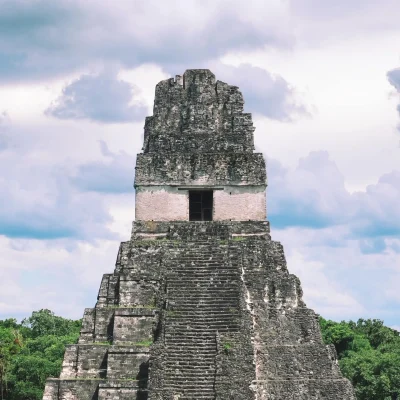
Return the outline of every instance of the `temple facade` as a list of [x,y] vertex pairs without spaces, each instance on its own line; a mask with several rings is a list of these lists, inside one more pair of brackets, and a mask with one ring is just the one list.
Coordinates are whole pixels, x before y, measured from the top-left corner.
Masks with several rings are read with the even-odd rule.
[[138,154],[135,175],[136,203],[131,240],[121,243],[114,272],[103,276],[96,305],[85,310],[79,342],[67,347],[60,377],[47,379],[43,400],[146,400],[355,400],[351,383],[341,376],[334,347],[323,345],[316,312],[305,306],[299,279],[288,272],[282,245],[271,239],[266,212],[266,167],[263,155],[254,151],[254,130],[251,114],[243,112],[244,99],[238,88],[216,80],[210,70],[187,70],[183,75],[160,82],[156,87],[153,114],[145,120],[143,153]]

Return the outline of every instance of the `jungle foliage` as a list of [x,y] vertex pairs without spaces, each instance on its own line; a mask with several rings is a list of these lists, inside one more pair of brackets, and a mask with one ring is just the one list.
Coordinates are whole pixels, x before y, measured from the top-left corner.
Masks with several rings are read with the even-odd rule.
[[398,400],[400,395],[400,336],[399,332],[383,325],[383,321],[375,319],[360,319],[356,322],[336,322],[320,318],[320,324],[323,338],[325,343],[334,345],[337,352],[341,371],[352,383],[355,389],[358,400]]
[[0,400],[42,400],[46,378],[51,376],[58,377],[60,372],[64,352],[66,344],[76,343],[79,335],[81,320],[75,321],[56,316],[49,310],[41,310],[32,313],[31,317],[25,319],[19,324],[16,319],[0,320]]

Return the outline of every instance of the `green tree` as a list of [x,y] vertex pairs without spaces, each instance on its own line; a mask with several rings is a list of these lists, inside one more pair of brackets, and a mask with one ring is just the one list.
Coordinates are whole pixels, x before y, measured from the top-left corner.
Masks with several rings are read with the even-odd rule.
[[351,381],[354,386],[358,400],[397,400],[400,392],[400,338],[398,332],[385,326],[381,320],[368,320],[360,319],[356,323],[352,321],[339,323],[321,318],[320,323],[323,338],[325,343],[334,344],[339,358],[339,364],[343,374]]
[[49,310],[41,310],[32,313],[31,317],[23,320],[20,325],[15,319],[0,320],[0,377],[1,399],[8,400],[42,400],[43,391],[47,377],[59,375],[66,344],[76,344],[82,320],[74,321],[57,316]]
[[30,328],[31,336],[33,338],[46,335],[51,335],[62,336],[70,334],[72,332],[79,332],[81,321],[75,321],[67,319],[57,316],[51,311],[47,309],[42,309],[42,310],[33,312],[31,317],[27,318],[22,321],[22,325]]

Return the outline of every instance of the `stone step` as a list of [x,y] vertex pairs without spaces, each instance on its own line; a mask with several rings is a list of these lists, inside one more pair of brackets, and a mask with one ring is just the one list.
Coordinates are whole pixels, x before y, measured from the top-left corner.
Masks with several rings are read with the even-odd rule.
[[190,330],[191,328],[198,329],[203,331],[214,330],[214,331],[222,327],[234,327],[238,326],[239,320],[234,321],[230,320],[224,321],[210,321],[206,322],[184,321],[175,321],[171,322],[171,326],[168,328],[179,329],[186,329]]
[[216,345],[216,341],[203,341],[187,340],[187,339],[183,341],[182,339],[169,339],[165,341],[165,344],[168,349],[169,348],[178,347],[183,345],[183,343],[185,347],[191,345],[189,346],[204,347],[209,346],[209,349],[214,349],[215,351]]
[[192,271],[194,272],[186,271],[178,271],[175,275],[169,276],[168,283],[169,284],[182,281],[186,281],[193,282],[193,277],[195,277],[197,282],[201,283],[202,282],[213,281],[228,282],[233,281],[239,283],[239,279],[240,279],[239,275],[233,272],[225,271],[222,272],[218,271],[218,273],[214,271]]
[[[213,313],[217,309],[214,304],[211,304],[202,302],[202,304],[196,304],[195,306],[187,304],[179,304],[179,307],[173,306],[175,302],[171,300],[168,305],[168,310],[175,312],[196,313],[194,312],[203,313]],[[230,312],[231,309],[237,309],[239,302],[236,300],[229,303],[225,303],[223,307],[218,307],[226,313]],[[181,303],[183,302],[178,302]]]
[[228,273],[240,275],[239,272],[239,268],[235,266],[231,266],[225,263],[223,264],[212,265],[206,264],[201,264],[191,263],[189,264],[178,264],[171,266],[166,269],[168,273],[179,273],[183,272],[194,273],[199,273],[203,272],[216,274],[219,273]]
[[209,391],[203,389],[208,389],[213,392],[214,388],[215,376],[207,377],[209,378],[202,381],[200,375],[187,379],[179,377],[179,374],[174,376],[165,376],[165,385],[180,385],[181,389],[185,389],[185,391],[189,389],[196,390],[200,393],[206,394]]
[[[215,334],[218,330],[219,333],[228,332],[236,332],[240,329],[238,325],[233,325],[233,324],[230,326],[219,326],[211,329],[210,328],[208,332],[213,333]],[[168,331],[170,335],[182,335],[182,332],[185,332],[185,329],[181,327],[173,329],[169,328]],[[194,327],[190,329],[186,329],[186,331],[191,331],[192,332],[197,334],[198,335],[204,333],[204,329],[198,329]]]
[[186,334],[181,332],[180,331],[178,335],[174,332],[170,333],[166,332],[165,335],[165,340],[166,342],[170,340],[196,340],[197,337],[199,341],[206,340],[214,340],[215,342],[216,333],[215,331],[208,333],[200,332],[196,332],[196,333],[188,331]]
[[195,364],[187,365],[178,363],[178,360],[169,359],[165,361],[165,367],[166,371],[164,376],[179,375],[186,376],[189,378],[196,379],[213,376],[215,373],[215,364],[214,360],[209,359],[205,360],[203,364],[200,363],[200,361]]
[[170,343],[166,343],[166,348],[168,351],[168,353],[177,352],[188,352],[186,353],[191,354],[193,353],[197,355],[207,355],[211,353],[215,353],[216,349],[216,345],[202,345],[194,343],[190,344],[190,345],[182,343],[181,344],[177,343],[173,343],[169,342]]
[[176,316],[195,316],[193,317],[204,315],[210,316],[221,317],[232,315],[236,315],[240,312],[239,305],[235,307],[226,307],[215,309],[201,308],[197,308],[193,309],[189,308],[181,309],[182,308],[172,310],[168,308],[166,311],[167,316],[170,312],[170,314]]
[[[224,290],[207,292],[206,290],[198,292],[191,291],[190,289],[182,289],[179,293],[171,294],[168,298],[168,305],[173,304],[180,304],[189,306],[189,305],[201,303],[209,306],[214,308],[214,310],[218,310],[223,309],[227,310],[231,308],[232,303],[236,304],[237,308],[239,304],[239,295],[238,291],[228,291],[226,294]],[[174,311],[177,311],[175,306]]]
[[232,329],[238,327],[238,323],[234,321],[229,322],[217,323],[198,324],[176,323],[170,327],[168,327],[168,332],[175,333],[184,329],[188,330],[192,329],[197,332],[204,332],[213,331],[215,332],[220,329],[230,328]]
[[167,292],[172,297],[176,297],[174,296],[181,297],[186,296],[190,294],[194,297],[197,296],[211,296],[218,295],[235,296],[239,296],[239,290],[234,287],[222,287],[218,288],[212,287],[204,287],[195,286],[191,287],[181,288],[177,287],[171,288],[167,288]]
[[216,351],[216,345],[212,346],[199,346],[201,345],[194,346],[193,343],[189,345],[188,344],[180,343],[182,344],[174,343],[169,343],[165,345],[168,350],[168,354],[177,353],[187,352],[188,354],[203,355],[207,356],[208,355],[213,355]]
[[177,352],[174,351],[173,353],[167,355],[165,359],[165,365],[173,365],[177,367],[184,368],[189,370],[194,369],[198,369],[211,368],[210,365],[214,365],[215,358],[216,354],[209,355],[205,354],[201,354],[189,353],[191,358],[190,364],[185,365],[184,363],[180,362],[186,353],[185,351]]
[[175,305],[175,307],[168,309],[172,310],[177,311],[180,306],[188,308],[189,307],[208,307],[209,309],[221,307],[226,307],[226,311],[233,307],[237,307],[239,302],[238,299],[231,297],[223,297],[220,299],[214,299],[216,298],[211,296],[193,297],[187,297],[181,296],[183,297],[169,299],[169,306]]
[[206,360],[202,363],[199,361],[195,364],[192,363],[190,364],[179,363],[179,361],[170,360],[166,360],[165,366],[168,371],[166,371],[165,376],[167,376],[170,371],[178,371],[180,372],[185,371],[189,371],[191,366],[191,371],[195,369],[199,371],[203,374],[206,372],[208,377],[211,372],[215,373],[215,360]]
[[189,265],[185,266],[179,266],[175,268],[170,268],[166,270],[170,276],[178,277],[186,275],[193,275],[201,277],[201,275],[214,277],[230,275],[239,277],[239,273],[237,269],[229,269],[221,266],[195,265]]
[[196,293],[182,293],[178,295],[169,296],[169,303],[181,303],[193,304],[202,303],[215,306],[217,307],[222,306],[228,302],[238,304],[239,302],[238,295],[234,296],[237,293],[229,292],[225,294],[222,290],[222,292],[214,292],[206,293],[208,292]]
[[234,272],[238,271],[238,268],[229,266],[225,263],[197,262],[191,262],[183,263],[181,262],[167,268],[167,271],[174,272],[179,272],[185,270],[189,272],[195,270],[214,271],[212,272],[220,271],[224,270],[228,272]]
[[172,376],[170,377],[165,377],[165,384],[169,386],[175,384],[173,385],[178,385],[183,389],[187,390],[189,389],[196,390],[200,393],[208,393],[203,389],[209,389],[210,391],[214,391],[214,387],[215,377],[211,376],[205,380],[200,380],[200,376],[195,376],[191,378],[187,379],[183,378],[179,378],[179,376]]
[[[176,287],[171,293],[167,288],[168,293],[172,296],[168,296],[170,301],[175,298],[178,299],[186,298],[191,294],[193,298],[198,297],[207,297],[216,301],[219,302],[223,299],[232,299],[239,300],[239,292],[236,288],[230,289],[222,289],[215,290],[204,288],[202,290],[198,290],[194,287],[184,287],[179,290],[178,291]],[[218,295],[218,297],[215,296]]]
[[220,277],[225,279],[230,276],[238,278],[240,274],[238,273],[236,269],[234,270],[210,268],[204,268],[204,266],[200,267],[196,266],[193,266],[193,271],[187,268],[180,270],[179,269],[173,270],[168,270],[169,274],[176,278],[183,278],[188,277],[185,275],[191,276],[195,276],[199,278],[205,277],[209,277],[216,278]]
[[202,260],[227,260],[231,259],[229,252],[225,250],[205,248],[200,248],[195,250],[193,249],[185,249],[179,253],[175,253],[171,259],[171,260],[188,259],[193,259],[191,258]]
[[185,364],[181,362],[182,354],[178,354],[176,355],[166,356],[165,361],[165,367],[168,371],[172,369],[182,370],[183,371],[194,370],[194,369],[203,371],[206,370],[211,370],[215,369],[215,356],[211,358],[212,357],[194,357],[193,355],[193,360],[191,360],[190,364]]
[[191,309],[184,313],[186,314],[178,314],[181,310],[173,311],[177,315],[171,316],[167,316],[168,320],[172,322],[181,317],[184,318],[193,318],[193,320],[199,319],[200,321],[203,317],[204,316],[208,316],[209,318],[222,319],[227,318],[231,318],[231,321],[236,321],[240,316],[241,315],[237,312],[230,312],[226,311],[226,313],[222,314],[213,314],[208,312],[208,310],[204,311],[200,310],[200,309],[195,312],[192,312]]
[[194,322],[202,324],[206,324],[210,322],[237,322],[237,318],[239,317],[238,313],[228,315],[219,317],[214,315],[208,317],[206,313],[202,316],[198,314],[196,315],[176,316],[171,315],[166,317],[168,321],[173,323],[175,325],[181,321],[182,323],[187,324],[190,322]]
[[[215,376],[215,363],[211,360],[202,364],[200,362],[193,366],[194,365],[181,364],[177,362],[171,360],[165,362],[165,369],[166,367],[165,377],[170,376],[179,375],[185,376],[187,371],[188,375],[187,376],[193,379],[205,377],[209,378],[211,376]],[[189,367],[193,367],[190,370]]]
[[217,275],[205,274],[202,276],[190,273],[191,274],[185,274],[181,273],[171,279],[170,277],[167,282],[168,287],[187,285],[194,286],[212,284],[217,284],[221,285],[226,284],[237,286],[239,285],[239,276],[233,275]]
[[239,294],[239,287],[235,281],[213,281],[208,280],[203,282],[199,281],[195,282],[184,282],[186,283],[181,282],[167,285],[167,290],[172,294],[181,294],[183,291],[191,293],[192,292],[197,294],[204,292],[232,293]]
[[231,313],[229,314],[211,315],[205,314],[189,315],[167,315],[168,320],[172,322],[183,322],[181,323],[193,322],[206,324],[210,322],[219,322],[223,321],[226,322],[233,321],[237,321],[238,313],[235,314]]
[[206,327],[210,324],[218,324],[223,323],[225,324],[230,323],[234,323],[238,322],[238,318],[233,318],[232,316],[228,316],[223,318],[209,317],[204,316],[202,317],[199,316],[195,317],[189,317],[191,316],[184,317],[175,316],[171,317],[167,317],[168,322],[169,322],[175,326],[180,324],[186,326],[189,324],[193,324],[197,326],[202,326]]
[[211,374],[215,375],[215,364],[212,359],[207,363],[205,362],[202,364],[199,363],[195,365],[193,363],[189,365],[181,364],[172,360],[166,360],[165,365],[167,370],[165,376],[169,376],[173,375],[182,374],[182,371],[187,372],[187,376],[194,377],[202,377],[202,374],[206,374],[208,378]]
[[227,309],[237,307],[238,303],[237,299],[223,299],[219,302],[211,299],[201,298],[196,299],[192,298],[186,299],[183,298],[179,299],[169,299],[169,309],[173,311],[184,310],[188,310],[197,308],[197,309],[206,311],[207,310],[211,310],[217,307],[227,307]]
[[[197,393],[202,394],[208,394],[209,392],[210,396],[214,391],[213,385],[207,385],[201,384],[197,385],[193,383],[189,385],[185,385],[183,389],[180,384],[175,384],[172,382],[167,384],[167,386],[169,390],[177,389],[177,393],[182,393],[184,389],[185,396],[186,395],[196,395]],[[184,397],[179,397],[179,400],[180,400]],[[198,397],[192,397],[195,399]],[[201,390],[201,392],[197,391]]]
[[235,308],[239,305],[237,299],[227,298],[220,301],[214,300],[211,298],[207,299],[206,297],[198,298],[182,298],[170,299],[168,304],[169,310],[174,311],[190,311],[191,307],[193,309],[197,308],[197,311],[205,311],[203,312],[211,311],[217,307],[226,307],[226,313],[231,308]]
[[217,262],[224,263],[230,260],[227,256],[228,255],[224,254],[219,255],[218,252],[205,252],[199,251],[201,252],[183,255],[178,255],[174,257],[169,260],[169,263],[185,261],[208,262]]
[[230,280],[198,280],[194,277],[190,280],[182,280],[178,282],[167,284],[167,289],[171,295],[179,295],[183,293],[193,293],[198,294],[216,292],[220,294],[226,293],[239,295],[240,291],[239,287],[234,279]]
[[190,325],[192,323],[197,325],[195,326],[202,325],[206,328],[210,323],[214,324],[215,323],[219,323],[223,322],[224,324],[229,323],[237,323],[239,316],[235,315],[236,316],[231,315],[231,316],[223,318],[209,317],[203,316],[205,317],[196,316],[198,317],[189,317],[191,316],[183,317],[176,316],[172,317],[167,317],[167,321],[174,326],[176,326],[180,324],[186,326]]

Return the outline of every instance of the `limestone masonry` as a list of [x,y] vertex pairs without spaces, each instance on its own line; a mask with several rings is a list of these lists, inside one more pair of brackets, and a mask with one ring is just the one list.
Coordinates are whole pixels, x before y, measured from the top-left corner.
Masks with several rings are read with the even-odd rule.
[[210,70],[187,70],[182,77],[162,81],[156,87],[153,115],[145,120],[143,153],[138,155],[135,176],[136,200],[136,216],[130,241],[121,243],[114,272],[103,276],[95,308],[85,309],[79,344],[67,346],[60,378],[48,378],[43,400],[145,400],[355,400],[352,385],[340,375],[334,347],[323,344],[316,314],[304,304],[299,279],[288,272],[282,245],[271,240],[266,214],[266,170],[263,154],[254,153],[252,114],[243,113],[243,97],[238,88],[216,80]]

